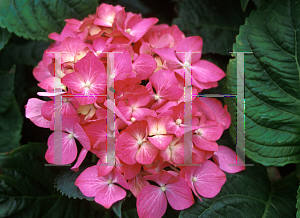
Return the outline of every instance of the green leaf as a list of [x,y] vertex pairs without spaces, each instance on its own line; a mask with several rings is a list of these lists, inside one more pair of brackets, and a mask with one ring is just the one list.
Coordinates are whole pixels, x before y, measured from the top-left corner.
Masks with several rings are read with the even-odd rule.
[[245,11],[247,6],[249,2],[249,0],[241,0],[241,6],[243,11]]
[[21,44],[9,43],[3,50],[4,54],[8,57],[5,58],[9,58],[16,64],[23,64],[33,66],[37,66],[38,64],[42,59],[44,51],[50,46],[50,42],[36,41],[30,41],[23,44]]
[[236,0],[229,0],[227,1],[221,0],[199,1],[189,0],[183,0],[178,2],[179,17],[173,20],[173,24],[177,24],[182,31],[186,31],[188,35],[200,35],[203,39],[203,53],[216,53],[224,55],[229,55],[229,52],[232,51],[232,45],[235,41],[235,37],[238,33],[239,26],[244,23],[245,17],[248,16],[250,8],[245,13],[242,11],[240,3]]
[[138,218],[137,210],[136,205],[136,200],[137,200],[135,196],[129,191],[127,191],[127,195],[125,200],[122,204],[122,218]]
[[107,4],[120,5],[124,7],[125,7],[126,12],[138,13],[145,14],[150,14],[152,11],[143,1],[139,0],[130,0],[132,1],[124,0],[108,0],[104,2]]
[[223,133],[220,139],[218,141],[217,139],[217,144],[219,145],[223,145],[227,147],[228,147],[234,151],[236,151],[236,143],[235,145],[231,139],[231,137],[228,129],[226,129]]
[[121,211],[122,205],[125,199],[124,199],[122,200],[121,200],[117,202],[115,202],[112,206],[112,208],[115,214],[120,218],[122,218],[122,213]]
[[8,152],[20,145],[21,134],[23,122],[23,118],[14,95],[14,86],[15,70],[15,66],[8,72],[0,72],[0,94],[1,92],[0,99],[0,152]]
[[139,218],[137,213],[137,209],[133,208],[122,212],[122,217],[125,218]]
[[67,169],[61,172],[57,177],[55,181],[55,186],[62,194],[68,196],[70,199],[71,197],[75,199],[77,198],[82,199],[86,199],[90,201],[92,201],[94,198],[84,196],[80,190],[75,184],[75,181],[80,174],[81,174],[84,169],[85,168],[81,168],[78,172],[75,172],[70,169]]
[[255,163],[253,167],[247,167],[246,170],[236,174],[230,174],[226,173],[227,181],[217,196],[211,199],[202,198],[202,202],[197,198],[196,203],[188,209],[182,211],[179,217],[182,218],[196,218],[217,217],[222,218],[228,217],[251,218],[263,217],[266,218],[280,217],[291,218],[296,216],[296,209],[294,205],[296,204],[296,195],[297,185],[286,182],[279,182],[272,184],[269,180],[267,173],[266,168],[259,164]]
[[52,32],[60,32],[65,24],[64,19],[71,18],[82,19],[89,14],[94,14],[98,5],[97,0],[41,0],[37,1],[31,0],[2,0],[0,10],[0,26],[7,29],[11,32],[28,39],[29,38],[36,40],[41,40],[48,41],[48,34]]
[[261,7],[259,6],[263,4],[268,0],[252,0],[252,1],[258,9],[258,7]]
[[1,28],[0,31],[0,50],[6,45],[9,40],[10,36],[11,38],[11,33],[6,30],[8,29],[5,29]]
[[84,200],[70,199],[60,194],[53,186],[55,175],[53,168],[45,166],[45,161],[44,157],[47,147],[45,144],[35,143],[30,143],[30,144],[22,146],[7,154],[0,154],[0,164],[1,168],[0,179],[0,217],[12,218],[16,217],[21,218],[36,217],[51,218],[56,217],[56,218],[101,217],[104,213],[98,212],[92,209],[90,203]]
[[[128,203],[128,201],[132,201],[133,196],[131,192],[129,191],[127,191],[126,197],[123,199],[114,203],[111,208],[112,208],[112,209],[116,215],[117,217],[122,218],[122,213],[122,206],[124,202]],[[128,204],[124,206],[126,207],[123,207],[124,208],[126,208],[128,205]],[[134,204],[134,209],[136,206],[136,204]],[[131,204],[135,202],[130,202]]]
[[[245,25],[240,28],[240,32],[232,49],[236,52],[252,51],[254,54],[245,54],[245,141],[246,155],[255,161],[266,166],[283,166],[290,163],[300,163],[300,93],[299,78],[300,70],[299,66],[300,54],[300,39],[299,35],[300,25],[300,3],[295,0],[282,1],[278,0],[273,0],[262,6],[256,11],[252,12],[250,16],[246,21]],[[224,93],[237,93],[236,79],[237,77],[237,58],[230,60],[227,70],[227,78],[224,83]],[[232,118],[232,124],[230,128],[230,133],[234,141],[236,141],[236,98],[226,98],[224,99]]]

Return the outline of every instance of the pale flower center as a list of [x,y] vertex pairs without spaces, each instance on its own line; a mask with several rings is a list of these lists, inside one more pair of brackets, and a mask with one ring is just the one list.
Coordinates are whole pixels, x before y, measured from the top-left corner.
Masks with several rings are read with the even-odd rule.
[[156,101],[160,99],[161,98],[157,95],[154,96],[154,97]]
[[167,187],[163,186],[159,188],[164,192],[166,189],[166,188]]
[[65,97],[64,96],[63,101],[64,103],[68,103],[69,102],[69,98]]
[[181,119],[177,119],[176,121],[176,125],[181,125],[182,121]]
[[131,29],[129,28],[125,30],[126,33],[130,33],[131,31]]
[[131,122],[135,122],[136,118],[132,117],[131,120]]
[[184,64],[184,68],[189,68],[191,66],[189,62],[185,61]]
[[107,184],[112,184],[112,180],[110,179],[109,178],[107,182],[109,183]]
[[203,133],[204,132],[200,129],[198,129],[194,132],[198,135],[201,136]]
[[84,87],[89,88],[90,88],[91,84],[89,81],[87,82],[86,82]]
[[110,79],[114,79],[115,75],[113,74],[109,76]]
[[196,177],[192,177],[192,181],[195,182],[197,181],[197,178]]
[[142,140],[138,140],[138,145],[140,145],[144,142]]
[[68,136],[69,140],[70,139],[74,138],[74,134],[72,133],[71,132]]

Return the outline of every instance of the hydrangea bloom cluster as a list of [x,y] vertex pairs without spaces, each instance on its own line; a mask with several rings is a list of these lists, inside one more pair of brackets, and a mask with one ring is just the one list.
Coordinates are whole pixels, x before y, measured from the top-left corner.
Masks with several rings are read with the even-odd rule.
[[[29,99],[26,108],[26,116],[37,126],[54,130],[54,99],[57,94],[62,95],[62,105],[61,110],[62,120],[62,164],[70,164],[77,160],[72,169],[76,172],[89,151],[99,158],[98,164],[85,169],[77,179],[75,183],[86,197],[94,197],[96,202],[108,208],[126,196],[126,190],[130,190],[137,199],[137,210],[140,217],[162,217],[166,211],[167,201],[174,210],[182,210],[191,206],[194,202],[193,192],[197,198],[211,198],[217,195],[226,180],[225,172],[235,173],[245,169],[241,166],[228,166],[236,161],[236,153],[230,149],[215,142],[230,125],[230,115],[218,99],[199,97],[194,97],[204,89],[215,87],[225,74],[219,67],[205,60],[201,60],[202,38],[198,36],[186,37],[176,25],[170,26],[163,24],[157,25],[158,18],[142,18],[140,14],[126,13],[123,7],[101,4],[94,15],[90,15],[81,21],[74,19],[66,19],[66,25],[60,34],[52,33],[48,37],[56,41],[44,52],[43,59],[33,71],[35,78],[41,83],[37,84],[46,91],[40,95],[49,96],[52,101],[43,101],[36,98]],[[185,68],[192,74],[192,124],[185,123]],[[114,101],[113,108],[108,106],[107,87],[110,82],[107,77],[108,59],[108,52],[114,52],[114,75],[110,78],[114,83]],[[186,126],[191,126],[192,151],[191,155],[193,166],[184,166],[184,138]],[[48,149],[44,158],[50,163],[54,163],[54,131],[48,138]],[[111,165],[107,165],[107,142],[109,138],[115,140],[115,157]],[[61,52],[61,70],[55,72],[55,52]],[[115,114],[114,128],[107,124],[107,113],[112,109]],[[83,145],[78,156],[75,138]],[[191,52],[190,60],[186,60],[183,52]],[[54,93],[55,88],[63,89],[61,93]]]

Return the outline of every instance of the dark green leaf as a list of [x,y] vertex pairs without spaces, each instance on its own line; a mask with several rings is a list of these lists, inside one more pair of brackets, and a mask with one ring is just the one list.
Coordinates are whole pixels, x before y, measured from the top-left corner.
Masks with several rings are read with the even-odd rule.
[[9,58],[16,64],[23,64],[33,66],[37,66],[38,64],[42,59],[44,51],[50,46],[50,42],[36,41],[30,41],[23,44],[21,44],[9,43],[3,50],[4,54]]
[[0,72],[0,94],[1,92],[0,99],[0,152],[8,152],[20,145],[21,134],[23,121],[23,117],[22,116],[14,95],[14,86],[15,70],[15,66],[8,72]]
[[217,141],[218,145],[223,145],[230,148],[234,151],[236,151],[236,144],[234,144],[232,140],[228,129],[226,129],[223,133],[220,139],[218,140]]
[[108,0],[104,3],[116,5],[120,5],[124,7],[125,7],[126,12],[131,12],[135,13],[148,14],[152,12],[152,11],[143,1],[139,0],[130,0],[132,1],[124,0]]
[[261,7],[259,6],[263,4],[268,0],[252,0],[252,1],[258,9],[258,7]]
[[122,205],[125,199],[121,200],[117,202],[112,205],[112,208],[116,215],[120,218],[122,218],[122,213],[121,211]]
[[96,0],[41,0],[37,1],[31,0],[2,0],[0,10],[0,26],[7,29],[11,32],[13,32],[19,36],[23,36],[25,38],[48,41],[48,34],[52,32],[60,32],[65,24],[64,19],[71,18],[82,19],[89,14],[95,13],[98,4]]
[[232,51],[232,45],[238,32],[239,26],[244,23],[245,17],[248,16],[250,8],[244,13],[241,8],[240,2],[236,0],[230,0],[226,1],[222,0],[198,1],[190,0],[183,0],[178,2],[179,17],[174,19],[173,23],[178,25],[178,26],[182,31],[186,31],[190,35],[200,35],[203,39],[203,53],[216,53],[224,55],[229,55],[229,52]]
[[5,29],[1,28],[0,31],[0,50],[2,49],[9,40],[10,36],[11,38],[11,33],[6,30],[8,29]]
[[271,185],[267,173],[266,168],[259,164],[255,163],[253,167],[247,167],[245,171],[235,174],[230,174],[226,173],[227,181],[217,196],[211,199],[202,198],[202,202],[197,198],[196,203],[189,208],[181,212],[179,218],[198,218],[217,217],[222,218],[228,217],[251,218],[263,217],[266,218],[280,217],[291,218],[296,216],[296,209],[294,205],[296,204],[296,195],[297,185],[286,182],[279,182]]
[[[233,50],[237,52],[246,51],[252,51],[254,54],[245,54],[245,139],[246,155],[255,161],[267,166],[283,166],[289,163],[300,163],[300,93],[299,78],[300,70],[299,66],[300,54],[300,39],[299,35],[300,25],[300,2],[293,0],[283,1],[277,0],[273,0],[262,6],[256,11],[252,12],[250,16],[246,21],[245,25],[241,27],[240,32],[234,45]],[[237,93],[236,79],[237,77],[237,59],[232,59],[229,63],[227,70],[227,78],[224,83],[224,93]],[[232,118],[232,124],[230,128],[230,132],[233,140],[236,141],[236,98],[226,98],[225,101]]]
[[247,6],[249,2],[249,0],[241,0],[241,6],[243,11],[245,11]]
[[137,209],[130,209],[122,212],[122,217],[125,218],[138,218]]
[[138,216],[136,206],[136,197],[129,191],[127,191],[127,195],[126,199],[122,204],[122,218],[138,218]]
[[[132,198],[135,198],[130,191],[127,191],[126,197],[123,199],[114,203],[111,208],[112,208],[112,209],[116,215],[117,217],[122,218],[122,206],[125,205],[122,203],[126,202],[125,206],[123,207],[124,209],[128,209],[128,207],[130,204],[132,209],[132,204],[134,204],[133,208],[137,207],[136,206],[136,204],[131,200],[136,200]],[[132,202],[129,202],[130,201]]]
[[178,218],[180,213],[180,211],[174,209],[169,205],[171,204],[168,204],[166,212],[163,216],[162,218]]
[[87,197],[83,195],[79,188],[75,185],[75,181],[80,174],[81,174],[84,169],[85,168],[81,168],[78,172],[75,172],[70,169],[65,170],[60,173],[57,177],[55,181],[56,185],[55,185],[58,190],[64,195],[68,196],[70,199],[71,197],[75,199],[77,198],[82,199],[86,199],[90,201],[92,201],[94,198]]
[[[31,87],[36,88],[37,88],[36,84],[37,84],[36,80],[34,80],[34,84],[29,80],[30,76],[32,77],[34,77],[28,74],[32,72],[32,68],[29,68],[29,69],[23,65],[16,65],[15,77],[14,86],[14,92],[16,99],[17,102],[22,114],[24,114],[25,110],[25,106],[27,102],[28,98],[28,94],[31,92],[31,93],[37,93],[32,91],[31,90]],[[23,129],[26,128],[23,123]],[[21,134],[23,134],[22,138],[23,140],[24,133]],[[25,119],[24,122],[25,124]]]
[[50,218],[57,217],[55,218],[99,217],[103,217],[103,213],[98,212],[92,209],[90,203],[84,200],[70,199],[61,195],[53,186],[55,175],[52,167],[46,167],[44,157],[47,147],[45,144],[35,143],[31,143],[23,146],[7,154],[0,154],[0,164],[1,168],[0,175],[0,217],[12,218],[16,217],[20,218],[37,217]]

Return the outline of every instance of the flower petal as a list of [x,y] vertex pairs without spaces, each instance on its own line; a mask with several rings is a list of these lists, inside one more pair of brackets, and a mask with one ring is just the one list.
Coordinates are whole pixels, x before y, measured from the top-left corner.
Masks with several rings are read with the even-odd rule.
[[139,175],[137,175],[133,178],[129,180],[128,179],[128,184],[130,188],[130,190],[133,194],[136,198],[137,197],[141,190],[141,189],[147,185],[150,185],[150,183],[144,179],[143,178],[142,176],[138,174]]
[[125,198],[126,194],[126,191],[120,187],[116,185],[112,184],[108,184],[110,185],[101,186],[99,189],[99,190],[96,195],[94,200],[98,203],[105,207],[107,209],[109,209],[113,203],[114,203]]
[[212,198],[216,196],[220,191],[222,187],[226,181],[226,177],[225,173],[221,170],[220,170],[218,166],[209,160],[207,160],[200,165],[196,170],[194,174],[194,175],[197,179],[194,183],[194,185],[198,193],[202,196],[206,198]]
[[158,153],[158,149],[150,143],[148,142],[144,142],[138,150],[137,154],[136,155],[136,160],[141,164],[151,164],[156,157]]
[[115,146],[117,156],[124,162],[131,165],[136,163],[136,155],[138,151],[139,147],[137,141],[138,140],[131,135],[133,134],[131,134],[126,131],[124,131],[118,138],[116,144],[116,148]]
[[97,170],[97,166],[91,166],[86,169],[79,175],[75,181],[75,184],[85,196],[89,197],[93,197],[98,193],[102,186],[107,186],[107,179],[104,177],[99,177],[98,174]]
[[192,136],[192,140],[195,145],[199,148],[206,151],[217,151],[218,149],[218,144],[215,142],[207,140],[204,138],[198,135],[195,134]]
[[59,142],[61,145],[62,153],[57,155],[59,155],[61,155],[62,161],[61,165],[62,164],[69,164],[73,162],[76,158],[77,154],[77,147],[74,138],[69,138],[67,133],[59,131],[56,132],[60,132],[62,135],[61,141],[55,142],[55,138],[54,136],[55,132],[54,132],[49,136],[48,141],[48,149],[46,153],[45,158],[48,162],[54,164],[59,164],[54,162],[56,153],[54,149],[55,149],[55,144],[56,146]]
[[174,49],[170,48],[160,48],[156,49],[153,49],[153,52],[157,53],[161,58],[163,62],[164,61],[166,60],[167,65],[170,69],[174,69],[181,68],[181,63],[176,56]]
[[201,60],[191,64],[193,65],[191,66],[193,78],[200,82],[206,83],[219,81],[220,80],[224,77],[225,77],[225,73],[218,67],[214,64],[208,61],[204,60]]
[[188,208],[195,203],[191,190],[187,183],[183,178],[179,178],[178,182],[169,184],[166,185],[166,189],[165,194],[166,192],[167,199],[173,209],[178,210],[182,210]]
[[[237,155],[234,151],[227,147],[222,145],[219,145],[219,147],[218,151],[214,152],[213,158],[214,162],[218,165],[220,169],[228,173],[235,173],[245,170],[245,165],[243,166],[228,166],[231,164],[242,163],[242,160]],[[239,159],[239,161],[236,160]]]
[[134,71],[136,71],[136,77],[142,80],[145,80],[149,78],[156,68],[157,66],[157,64],[155,60],[151,55],[145,54],[140,54],[136,60],[134,62],[132,66]]
[[[197,36],[193,36],[189,37],[182,39],[176,47],[176,54],[180,61],[183,63],[185,62],[185,53],[182,52],[200,52],[198,53],[192,53],[191,56],[191,62],[193,66],[195,64],[193,63],[197,61],[201,58],[203,41],[201,37]],[[179,53],[180,52],[182,53]]]
[[148,137],[148,140],[156,147],[160,150],[165,150],[169,145],[172,140],[173,136],[171,135],[156,135],[152,137]]
[[156,18],[146,18],[134,25],[131,30],[130,35],[134,36],[134,41],[133,39],[134,44],[136,42],[145,35],[148,30],[156,24],[159,20]]
[[138,195],[137,200],[137,210],[139,217],[140,218],[161,218],[164,214],[166,212],[167,206],[167,200],[165,194],[160,188],[160,187],[152,185],[147,185],[142,189]]
[[41,110],[43,106],[46,102],[36,98],[33,98],[29,99],[25,107],[25,114],[26,118],[28,118],[36,125],[40,127],[47,128],[51,127],[50,126],[50,121],[45,119],[42,115]]

